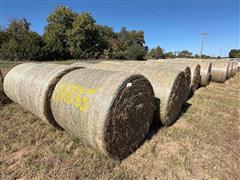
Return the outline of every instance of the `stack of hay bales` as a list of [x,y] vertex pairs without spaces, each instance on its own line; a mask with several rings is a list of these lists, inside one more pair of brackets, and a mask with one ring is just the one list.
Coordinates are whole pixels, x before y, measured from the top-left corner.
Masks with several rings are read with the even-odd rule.
[[[93,69],[97,69],[117,71],[128,72],[133,72],[142,74],[147,77],[150,81],[153,87],[156,98],[157,109],[155,113],[155,119],[159,121],[160,120],[162,124],[168,126],[174,123],[178,117],[181,111],[181,108],[187,97],[189,92],[189,84],[186,80],[185,75],[183,71],[179,69],[174,69],[170,70],[165,68],[160,67],[156,68],[150,68],[141,63],[127,64],[120,62],[105,62],[107,63],[92,64],[88,64],[86,68]],[[81,63],[76,63],[71,66],[81,66],[86,65]]]
[[127,156],[142,144],[148,131],[153,119],[155,107],[154,93],[150,82],[142,75],[132,73],[85,69],[78,66],[78,67],[50,64],[43,64],[27,63],[15,67],[8,73],[4,82],[4,88],[8,96],[14,101],[20,104],[32,112],[44,121],[58,127],[63,128],[72,134],[83,139],[90,145],[104,154],[115,159],[121,159]]

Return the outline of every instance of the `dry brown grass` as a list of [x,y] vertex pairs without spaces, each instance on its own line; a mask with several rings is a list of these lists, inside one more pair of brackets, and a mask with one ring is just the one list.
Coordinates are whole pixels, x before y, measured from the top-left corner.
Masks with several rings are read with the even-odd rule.
[[240,72],[234,78],[227,81],[223,84],[212,83],[206,88],[200,88],[188,102],[188,108],[184,109],[186,111],[173,126],[161,129],[149,139],[133,154],[121,162],[113,161],[98,153],[88,146],[65,132],[57,130],[44,123],[18,105],[13,103],[0,107],[0,149],[1,153],[0,158],[0,179],[9,179],[20,178],[27,179],[31,178],[40,179],[92,179],[96,178],[101,179],[133,179],[137,178],[148,179],[207,179],[238,179],[240,172],[240,123],[239,119],[240,115]]

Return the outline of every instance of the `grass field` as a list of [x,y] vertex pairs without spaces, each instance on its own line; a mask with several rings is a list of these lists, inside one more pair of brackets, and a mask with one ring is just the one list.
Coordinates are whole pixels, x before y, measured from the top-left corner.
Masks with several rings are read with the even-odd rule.
[[[0,108],[0,149],[1,153],[0,158],[0,179],[18,179],[16,178],[28,179],[32,178],[39,179],[92,179],[96,178],[101,179],[137,179],[135,178],[147,179],[238,179],[240,172],[240,123],[239,119],[240,115],[240,72],[235,77],[227,81],[223,84],[212,83],[206,88],[200,88],[195,94],[187,103],[181,116],[175,124],[168,128],[160,128],[152,132],[141,147],[135,152],[127,158],[120,162],[109,159],[100,154],[81,141],[62,131],[57,130],[44,123],[32,114],[25,110],[20,106],[14,103],[6,104]],[[5,68],[10,67],[6,64]]]

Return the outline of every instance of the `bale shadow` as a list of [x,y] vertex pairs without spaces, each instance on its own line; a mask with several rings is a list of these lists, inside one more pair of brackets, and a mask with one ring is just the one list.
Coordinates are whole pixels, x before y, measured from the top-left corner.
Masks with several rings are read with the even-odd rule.
[[157,109],[155,109],[153,121],[150,127],[149,131],[146,136],[146,139],[150,140],[163,126],[162,122],[161,124],[160,115],[160,99],[155,97],[155,108]]
[[185,102],[187,103],[184,103],[181,109],[181,113],[180,116],[186,113],[188,109],[192,106],[192,104]]
[[[192,98],[194,94],[194,92],[191,88],[188,95],[188,99]],[[196,90],[195,89],[195,91],[196,91]]]

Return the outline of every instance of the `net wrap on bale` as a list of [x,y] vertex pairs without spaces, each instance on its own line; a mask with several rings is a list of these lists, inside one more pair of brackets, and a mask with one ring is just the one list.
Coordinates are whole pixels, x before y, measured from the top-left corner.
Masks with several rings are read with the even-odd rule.
[[51,100],[51,106],[53,115],[58,123],[67,131],[79,138],[80,138],[99,151],[108,156],[115,159],[122,159],[126,157],[142,144],[152,122],[155,107],[154,100],[154,93],[151,84],[144,76],[130,73],[88,69],[86,68],[73,71],[65,75],[57,84],[54,90]]
[[[189,87],[189,82],[186,82],[185,76],[184,72],[178,69],[176,70],[170,71],[164,68],[150,68],[141,64],[126,64],[119,62],[106,62],[108,63],[103,63],[88,65],[88,69],[97,69],[117,71],[136,73],[142,74],[148,78],[152,85],[154,90],[155,96],[156,106],[157,106],[155,114],[155,120],[159,121],[164,125],[170,125],[174,123],[178,117],[181,110],[182,105],[186,100],[187,95],[188,97]],[[77,66],[83,64],[74,64]]]
[[50,106],[50,99],[54,88],[56,84],[63,75],[71,71],[80,68],[78,67],[71,67],[66,65],[62,65],[42,63],[39,64],[35,63],[27,63],[16,66],[8,72],[4,80],[4,90],[6,94],[10,99],[19,104],[40,118],[40,119],[57,127],[59,127],[53,118]]

